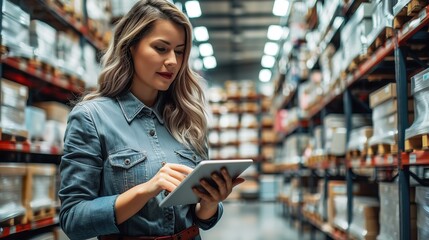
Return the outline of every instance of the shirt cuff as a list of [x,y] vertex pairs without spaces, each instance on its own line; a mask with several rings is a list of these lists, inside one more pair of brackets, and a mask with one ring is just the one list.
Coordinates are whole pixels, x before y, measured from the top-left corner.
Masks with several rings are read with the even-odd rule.
[[197,218],[195,212],[195,206],[197,205],[194,205],[193,210],[195,218],[195,224],[200,228],[204,230],[207,230],[215,226],[216,224],[220,219],[223,213],[223,204],[219,202],[217,211],[211,218],[204,220]]
[[[91,201],[91,205],[90,209],[91,209],[93,213],[91,219],[93,227],[99,235],[106,235],[116,233],[120,233],[116,223],[115,207],[115,203],[118,195],[114,195],[112,196],[108,196],[97,198]],[[105,207],[109,205],[111,207]]]

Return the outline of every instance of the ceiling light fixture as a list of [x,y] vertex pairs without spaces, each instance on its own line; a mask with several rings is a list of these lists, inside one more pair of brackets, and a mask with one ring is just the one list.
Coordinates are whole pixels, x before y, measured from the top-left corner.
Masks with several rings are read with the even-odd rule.
[[277,43],[271,42],[267,42],[264,47],[264,53],[267,55],[275,56],[278,53],[279,49],[279,45]]
[[277,41],[282,37],[283,33],[283,28],[281,26],[277,25],[270,25],[268,29],[267,35],[268,39],[275,41]]
[[198,1],[187,1],[185,4],[186,12],[189,18],[195,18],[200,17],[202,13],[201,10],[200,5]]
[[272,11],[275,16],[286,16],[288,12],[290,3],[286,0],[275,0],[273,7],[273,11]]
[[208,41],[209,39],[209,34],[207,28],[204,26],[194,27],[194,35],[196,40],[200,42]]
[[269,82],[271,79],[272,74],[270,70],[268,69],[262,69],[259,73],[259,80],[262,82]]
[[199,49],[200,55],[204,57],[211,56],[213,55],[213,48],[211,44],[209,43],[203,43],[199,45]]
[[272,68],[274,66],[275,62],[275,58],[272,56],[264,55],[261,60],[261,63],[262,67],[267,68]]
[[217,65],[216,58],[213,56],[207,56],[209,57],[204,57],[203,60],[204,67],[207,69],[212,69],[216,67]]

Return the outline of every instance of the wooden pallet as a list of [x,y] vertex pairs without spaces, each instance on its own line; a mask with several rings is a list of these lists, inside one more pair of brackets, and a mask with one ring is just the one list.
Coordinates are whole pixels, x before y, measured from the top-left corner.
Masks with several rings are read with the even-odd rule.
[[369,55],[370,55],[377,51],[376,50],[384,45],[386,41],[387,40],[392,38],[394,34],[394,32],[393,28],[387,27],[384,28],[384,29],[380,31],[380,32],[373,42],[372,42],[370,46],[368,46],[368,50],[367,51]]
[[0,227],[8,227],[17,225],[21,224],[25,224],[27,223],[27,219],[25,214],[17,216],[14,217],[1,222],[0,223]]
[[54,207],[50,207],[46,208],[41,208],[36,210],[28,211],[27,218],[31,221],[36,221],[48,218],[54,217],[56,213],[56,211]]
[[418,15],[421,10],[429,4],[429,0],[412,0],[394,17],[393,24],[393,28],[396,29],[401,29],[405,23],[411,20],[414,16]]
[[362,150],[356,149],[347,151],[346,154],[346,158],[349,159],[361,159],[365,157],[368,153],[368,147],[366,147]]
[[3,141],[22,142],[24,142],[28,140],[29,133],[25,130],[20,130],[10,129],[0,128],[0,140]]
[[379,143],[381,144],[376,144],[369,147],[367,155],[370,156],[380,155],[389,154],[397,154],[398,152],[398,145],[396,144],[387,144]]
[[359,55],[353,59],[347,68],[347,72],[353,72],[358,69],[359,65],[364,62],[368,59],[368,55],[366,54],[361,54],[363,55]]
[[429,134],[423,134],[405,140],[405,151],[407,152],[411,152],[414,150],[428,150],[429,148]]

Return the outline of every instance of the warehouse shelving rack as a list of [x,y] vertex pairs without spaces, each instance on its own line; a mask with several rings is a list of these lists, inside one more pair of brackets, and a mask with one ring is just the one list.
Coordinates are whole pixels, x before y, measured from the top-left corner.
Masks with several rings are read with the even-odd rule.
[[[410,239],[411,235],[410,222],[410,195],[409,191],[410,183],[410,178],[412,178],[422,185],[428,186],[428,182],[424,179],[420,179],[418,175],[409,169],[412,166],[427,166],[429,163],[429,151],[417,150],[410,152],[404,152],[405,130],[409,126],[407,104],[408,77],[416,71],[409,68],[411,57],[413,62],[421,65],[426,68],[428,65],[421,61],[408,49],[407,44],[412,41],[414,36],[429,26],[429,5],[421,10],[419,14],[403,25],[401,29],[396,29],[393,37],[389,39],[363,62],[358,66],[356,70],[345,76],[345,87],[339,92],[328,95],[308,112],[306,120],[314,118],[318,114],[325,111],[326,106],[342,98],[344,106],[344,113],[346,118],[347,134],[347,143],[350,137],[352,108],[350,92],[351,87],[362,79],[366,78],[387,58],[394,55],[395,81],[397,85],[398,111],[398,148],[399,154],[388,154],[369,156],[357,160],[347,159],[344,164],[346,171],[345,177],[347,185],[347,190],[348,202],[347,206],[348,224],[352,223],[352,208],[353,196],[351,190],[353,186],[352,183],[357,176],[353,170],[357,168],[373,168],[375,173],[381,169],[389,169],[390,172],[397,172],[397,175],[392,175],[391,180],[397,178],[400,193],[398,197],[400,201],[400,239]],[[328,239],[346,239],[348,234],[339,234],[328,227],[325,223],[313,218],[307,218],[308,222],[324,233]],[[330,169],[330,163],[322,162],[315,163],[314,167]],[[345,6],[344,12],[349,14],[354,5],[360,1],[350,1],[350,5]],[[287,135],[299,127],[299,124],[291,126],[285,130]],[[288,168],[281,171],[294,171],[296,168]],[[325,184],[328,180],[328,174],[325,174]],[[326,193],[326,185],[324,191]]]
[[[30,104],[35,100],[47,100],[67,103],[78,98],[84,91],[84,87],[81,80],[75,81],[58,76],[54,76],[50,73],[33,66],[26,59],[11,58],[2,54],[0,65],[0,76],[24,85],[29,88],[29,94],[28,104]],[[66,30],[70,29],[79,35],[81,44],[86,41],[99,51],[105,48],[105,44],[94,33],[87,24],[86,19],[86,0],[83,0],[84,12],[83,19],[78,19],[66,12],[60,7],[46,0],[31,0],[23,2],[22,1],[10,0],[16,4],[21,4],[30,14],[32,18],[43,20],[47,22],[57,29]],[[3,140],[3,136],[0,141],[0,162],[56,164],[60,164],[62,150],[57,147],[42,150],[40,146],[30,143],[27,139],[19,140]],[[11,239],[24,239],[37,234],[51,231],[54,227],[58,226],[58,217],[54,216],[27,223],[0,227],[0,239],[4,238]],[[0,32],[2,27],[2,14],[0,14]],[[0,11],[3,6],[3,0],[0,0]]]

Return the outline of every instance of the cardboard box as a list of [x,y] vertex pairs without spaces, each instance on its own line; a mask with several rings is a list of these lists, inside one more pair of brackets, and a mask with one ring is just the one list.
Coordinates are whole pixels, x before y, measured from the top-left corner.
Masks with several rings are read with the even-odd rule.
[[67,123],[67,120],[70,109],[67,105],[57,102],[43,102],[35,103],[34,106],[38,107],[45,110],[46,112],[46,119],[48,120],[52,120],[57,121],[63,123]]
[[396,98],[396,83],[390,83],[385,86],[375,91],[370,94],[370,105],[371,109],[374,109],[375,106],[377,106],[386,101],[393,98]]

